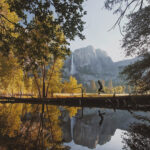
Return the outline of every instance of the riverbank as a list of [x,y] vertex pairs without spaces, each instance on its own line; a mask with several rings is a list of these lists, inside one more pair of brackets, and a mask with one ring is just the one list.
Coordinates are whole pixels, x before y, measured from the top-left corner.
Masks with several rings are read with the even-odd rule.
[[108,96],[90,97],[77,97],[55,98],[24,98],[6,97],[0,97],[0,103],[22,103],[39,104],[47,104],[56,105],[80,107],[101,107],[105,108],[122,109],[141,110],[150,110],[150,95],[129,95],[125,96]]

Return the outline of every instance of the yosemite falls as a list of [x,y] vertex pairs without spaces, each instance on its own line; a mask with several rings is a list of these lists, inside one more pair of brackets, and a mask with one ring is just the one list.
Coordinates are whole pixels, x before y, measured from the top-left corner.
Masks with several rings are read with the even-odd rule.
[[73,75],[77,72],[76,71],[73,58],[73,54],[72,53],[71,61],[71,65],[70,74]]

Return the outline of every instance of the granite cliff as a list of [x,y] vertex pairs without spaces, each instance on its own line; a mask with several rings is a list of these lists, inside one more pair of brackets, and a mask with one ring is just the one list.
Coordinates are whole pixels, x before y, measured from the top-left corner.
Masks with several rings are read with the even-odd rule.
[[118,77],[120,70],[124,68],[123,67],[135,61],[134,59],[121,61],[117,62],[113,62],[111,58],[111,57],[108,56],[106,52],[100,49],[94,49],[94,47],[92,46],[88,46],[83,48],[77,49],[68,57],[66,58],[64,66],[64,70],[63,74],[64,78],[68,78],[71,75],[75,76],[79,82],[83,83],[87,82],[91,80],[99,80],[97,79],[110,80],[118,81],[120,80]]

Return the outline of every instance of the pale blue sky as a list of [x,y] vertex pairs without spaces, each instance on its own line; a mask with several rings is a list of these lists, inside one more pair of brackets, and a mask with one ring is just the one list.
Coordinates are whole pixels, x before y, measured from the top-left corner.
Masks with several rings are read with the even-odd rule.
[[71,50],[73,51],[78,48],[85,47],[89,45],[91,45],[95,48],[99,48],[106,51],[109,56],[114,60],[112,61],[116,61],[125,59],[125,56],[123,51],[121,48],[121,43],[122,37],[119,31],[119,29],[117,26],[114,30],[108,31],[113,25],[117,19],[118,16],[113,14],[112,12],[105,9],[104,6],[104,0],[87,0],[84,4],[84,8],[87,12],[87,15],[82,19],[86,22],[84,32],[83,32],[86,37],[85,41],[84,39],[83,41],[78,38],[71,42]]

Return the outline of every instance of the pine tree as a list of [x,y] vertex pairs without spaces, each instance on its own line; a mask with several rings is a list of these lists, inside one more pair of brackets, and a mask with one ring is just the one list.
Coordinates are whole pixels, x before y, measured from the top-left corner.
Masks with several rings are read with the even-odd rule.
[[94,80],[91,80],[90,83],[90,85],[92,92],[96,92],[96,90],[97,88]]
[[113,87],[112,80],[110,80],[108,84],[108,87],[110,91],[111,94],[113,90]]

